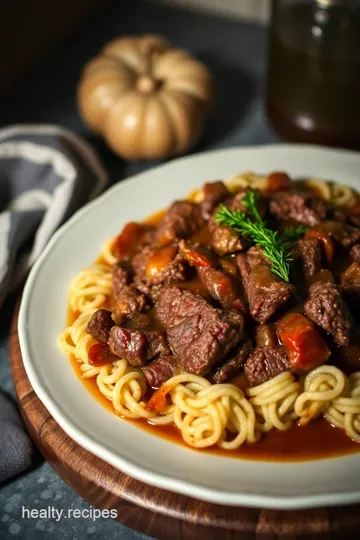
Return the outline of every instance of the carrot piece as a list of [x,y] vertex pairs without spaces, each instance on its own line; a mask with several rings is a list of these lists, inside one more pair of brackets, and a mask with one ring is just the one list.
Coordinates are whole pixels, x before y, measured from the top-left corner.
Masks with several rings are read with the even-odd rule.
[[116,258],[120,259],[129,254],[131,250],[144,233],[144,227],[136,222],[129,222],[124,228],[123,230],[115,239],[112,246],[112,251]]
[[173,261],[178,249],[174,246],[167,246],[161,248],[157,250],[148,257],[146,268],[145,272],[147,277],[153,278],[160,274],[164,269],[167,266]]
[[279,339],[286,351],[293,369],[301,372],[310,370],[326,362],[329,358],[331,353],[323,336],[313,323],[303,315],[299,313],[290,313],[280,320],[277,324],[277,331]]
[[89,348],[88,355],[89,364],[98,367],[112,362],[118,359],[111,351],[107,344],[100,343],[96,343]]
[[166,396],[171,388],[165,383],[157,390],[153,393],[151,397],[146,406],[146,410],[158,412],[160,413],[164,411],[166,406]]

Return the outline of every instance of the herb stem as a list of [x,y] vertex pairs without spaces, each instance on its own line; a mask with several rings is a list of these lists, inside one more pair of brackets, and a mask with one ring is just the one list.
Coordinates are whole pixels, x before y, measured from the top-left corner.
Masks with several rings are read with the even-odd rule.
[[237,210],[230,210],[222,204],[219,209],[215,218],[217,222],[229,227],[242,235],[250,237],[255,244],[263,247],[264,255],[270,260],[272,272],[286,282],[290,282],[290,264],[293,259],[291,252],[291,242],[297,239],[305,232],[305,228],[302,226],[287,228],[282,235],[268,227],[261,217],[258,210],[255,192],[249,191],[245,195],[241,201],[247,210],[247,213]]

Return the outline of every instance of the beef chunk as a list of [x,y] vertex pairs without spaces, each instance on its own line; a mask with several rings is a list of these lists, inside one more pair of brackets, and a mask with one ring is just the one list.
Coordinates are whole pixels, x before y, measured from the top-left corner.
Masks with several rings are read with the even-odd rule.
[[278,341],[277,336],[274,329],[270,325],[264,324],[260,324],[262,325],[257,325],[255,330],[256,332],[255,340],[258,347],[273,346],[277,345]]
[[133,273],[132,267],[128,261],[122,261],[114,266],[112,276],[114,297],[113,298],[113,309],[116,320],[118,324],[124,322],[127,318],[132,317],[134,314],[143,312],[148,306],[148,302],[146,296],[136,288],[134,284],[131,284]]
[[360,228],[360,215],[353,214],[355,215],[350,215],[348,218],[349,223],[353,226],[357,228]]
[[248,300],[250,313],[255,320],[262,323],[267,321],[272,315],[290,299],[293,294],[294,290],[293,286],[280,280],[277,276],[272,273],[270,267],[261,255],[258,248],[252,248],[245,254],[241,254],[237,255],[236,259],[239,266],[244,286]]
[[360,229],[344,223],[340,223],[335,221],[325,221],[316,227],[316,231],[317,230],[324,232],[330,235],[333,239],[341,244],[345,247],[350,247],[360,242]]
[[233,196],[226,205],[230,210],[237,210],[242,212],[247,213],[248,209],[243,203],[243,199],[246,194],[250,192],[254,193],[256,198],[257,206],[258,211],[261,217],[264,217],[267,211],[268,207],[267,199],[260,190],[249,188],[244,188]]
[[202,375],[208,373],[213,367],[224,359],[231,349],[235,347],[243,337],[244,319],[242,315],[234,310],[228,311],[215,309],[201,297],[193,294],[187,290],[174,287],[162,289],[156,309],[156,316],[167,331],[168,341],[172,350],[179,358],[184,369],[189,372]]
[[308,192],[294,191],[287,192],[283,191],[272,195],[270,202],[270,213],[277,219],[282,220],[286,220],[290,219],[296,221],[312,226],[316,225],[326,218],[326,206],[323,200],[315,196]]
[[153,285],[150,286],[145,283],[140,283],[138,286],[138,290],[139,290],[145,293],[148,298],[151,299],[152,303],[154,304],[158,301],[159,295],[164,285],[163,284]]
[[160,355],[168,355],[170,352],[164,332],[156,331],[150,331],[146,332],[134,329],[126,328],[118,326],[114,326],[110,331],[109,346],[112,353],[119,357],[127,360],[129,364],[136,367],[145,365],[145,363]]
[[111,312],[105,309],[99,309],[95,311],[87,325],[87,332],[91,334],[94,339],[101,343],[107,344],[109,337],[111,328],[115,325]]
[[290,363],[284,348],[281,346],[272,346],[268,347],[259,347],[255,348],[248,358],[244,368],[247,379],[250,386],[257,386],[269,380],[282,373],[290,370]]
[[168,284],[174,281],[183,281],[188,277],[189,269],[187,262],[183,255],[179,253],[176,244],[160,248],[146,247],[140,252],[134,256],[132,262],[134,270],[134,282],[141,291],[148,292],[152,287],[157,285]]
[[112,281],[114,293],[116,295],[118,295],[124,287],[130,284],[132,279],[132,269],[130,263],[127,261],[122,261],[114,265],[112,273]]
[[253,246],[248,250],[246,254],[248,263],[250,267],[250,268],[254,268],[259,265],[261,264],[265,264],[269,265],[270,264],[268,259],[264,254],[263,249],[259,246]]
[[350,340],[351,326],[351,316],[347,305],[341,297],[339,286],[333,283],[316,282],[309,288],[309,298],[304,306],[306,315],[314,322],[333,337],[334,341],[339,345],[348,345]]
[[214,210],[221,201],[229,195],[229,191],[227,189],[225,185],[222,181],[215,181],[217,182],[206,183],[203,188],[204,194],[204,199],[201,204],[201,208],[203,217],[207,220],[210,218]]
[[198,272],[201,280],[205,286],[211,297],[215,299],[224,309],[236,309],[245,315],[247,310],[239,295],[238,287],[236,279],[224,272],[213,268],[199,267]]
[[351,248],[350,253],[351,257],[354,262],[356,262],[360,263],[360,244],[356,244]]
[[322,254],[321,241],[317,238],[308,238],[302,239],[294,243],[293,248],[293,255],[295,264],[300,263],[304,275],[306,279],[309,279],[315,275],[321,270],[322,262]]
[[[218,209],[217,208],[213,215],[209,221],[209,228],[212,234],[211,243],[212,247],[216,254],[221,256],[229,254],[243,251],[248,248],[251,242],[248,238],[241,236],[231,228],[227,227],[216,222],[215,218]],[[254,192],[257,198],[259,214],[263,217],[267,210],[267,204],[266,199],[259,190],[254,190],[250,188],[247,188],[242,190],[235,195],[226,199],[223,204],[231,210],[238,210],[246,213],[248,209],[244,205],[242,201],[246,193],[250,191]]]
[[212,229],[211,238],[211,245],[216,254],[223,256],[227,254],[230,254],[243,251],[249,247],[250,243],[249,239],[246,238],[239,235],[237,232],[230,228],[219,224],[215,224]]
[[129,328],[141,330],[147,330],[151,329],[152,325],[152,321],[150,317],[147,313],[135,313],[131,318],[126,321],[126,328]]
[[222,383],[233,377],[240,369],[245,363],[251,351],[252,347],[251,341],[248,340],[238,348],[236,352],[231,355],[223,364],[216,368],[215,372],[212,374],[212,378],[215,383]]
[[328,208],[327,215],[329,219],[342,223],[345,223],[347,219],[347,213],[345,209],[339,207],[333,206],[335,207],[329,207],[328,205]]
[[154,388],[158,388],[169,379],[173,376],[177,366],[176,358],[171,355],[169,356],[161,356],[145,366],[143,369],[143,372],[149,384]]
[[360,299],[360,265],[358,262],[354,262],[341,274],[341,290],[344,297],[349,304],[353,308],[358,308]]
[[204,219],[202,215],[202,210],[199,204],[187,201],[176,201],[171,206],[158,226],[155,232],[153,241],[155,246],[164,246],[172,243],[177,239],[189,237],[199,229],[204,223]]
[[138,290],[134,285],[130,285],[122,288],[120,292],[114,295],[113,308],[116,320],[118,324],[122,323],[128,318],[130,318],[136,314],[141,312],[148,308],[148,301],[146,295]]

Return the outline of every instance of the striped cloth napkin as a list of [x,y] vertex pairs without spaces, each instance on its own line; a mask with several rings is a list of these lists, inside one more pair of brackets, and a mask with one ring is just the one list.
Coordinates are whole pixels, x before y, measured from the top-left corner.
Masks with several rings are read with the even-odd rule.
[[[73,133],[58,126],[42,125],[15,125],[0,130],[0,307],[9,292],[15,289],[23,280],[31,266],[42,251],[53,233],[74,211],[101,192],[107,184],[107,175],[93,149],[82,139]],[[28,468],[31,461],[32,446],[15,409],[4,394],[0,394],[0,430],[4,442],[0,446],[0,483]]]

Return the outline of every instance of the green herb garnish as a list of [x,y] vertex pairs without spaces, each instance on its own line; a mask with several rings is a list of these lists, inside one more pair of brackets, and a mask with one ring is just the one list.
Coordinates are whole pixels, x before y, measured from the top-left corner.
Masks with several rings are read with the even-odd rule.
[[249,191],[245,195],[242,200],[243,205],[247,208],[247,213],[236,210],[230,210],[222,204],[216,215],[215,220],[220,223],[233,229],[242,235],[249,236],[254,243],[263,247],[263,254],[270,260],[272,272],[286,282],[289,282],[290,264],[293,259],[291,252],[291,242],[299,238],[306,230],[302,225],[285,229],[284,233],[280,235],[277,231],[270,229],[260,216],[257,206],[257,198],[254,192]]

